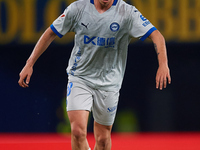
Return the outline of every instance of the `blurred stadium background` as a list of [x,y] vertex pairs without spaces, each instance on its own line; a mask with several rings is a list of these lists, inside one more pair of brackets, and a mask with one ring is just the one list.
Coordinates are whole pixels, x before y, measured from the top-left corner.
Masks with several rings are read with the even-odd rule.
[[[195,133],[195,139],[200,142],[200,135],[198,135],[200,128],[200,59],[200,0],[128,0],[127,2],[136,6],[144,16],[150,20],[160,31],[165,36],[168,52],[168,57],[172,80],[172,84],[162,91],[156,90],[155,85],[155,75],[158,66],[153,44],[147,39],[144,43],[135,38],[130,42],[127,67],[123,84],[121,91],[120,98],[116,120],[113,129],[113,133],[121,132],[138,134],[153,133]],[[0,104],[0,136],[4,136],[8,133],[70,133],[70,128],[65,111],[66,103],[65,104],[66,93],[67,75],[65,71],[73,44],[73,33],[69,33],[61,39],[57,38],[43,55],[39,59],[34,67],[34,71],[29,88],[23,89],[18,86],[19,73],[25,64],[35,44],[41,35],[64,10],[74,0],[0,0]],[[88,131],[92,133],[93,118],[89,119]]]

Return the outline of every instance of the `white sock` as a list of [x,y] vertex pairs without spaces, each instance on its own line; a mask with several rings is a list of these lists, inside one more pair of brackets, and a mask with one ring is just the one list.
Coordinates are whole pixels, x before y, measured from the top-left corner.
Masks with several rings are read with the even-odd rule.
[[90,150],[91,150],[91,148],[87,149]]

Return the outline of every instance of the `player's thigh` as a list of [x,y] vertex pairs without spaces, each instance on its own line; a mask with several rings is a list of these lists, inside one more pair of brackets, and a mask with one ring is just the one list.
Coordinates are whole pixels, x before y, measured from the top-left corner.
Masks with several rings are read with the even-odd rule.
[[75,132],[77,133],[82,132],[87,130],[87,125],[89,114],[90,111],[92,106],[93,100],[90,88],[86,85],[76,82],[70,82],[68,83],[67,96],[67,111],[69,119],[71,125],[71,129],[73,133]]
[[87,126],[89,114],[89,111],[83,110],[71,110],[73,111],[69,111],[67,112],[69,120],[71,125],[71,129],[73,134],[77,134],[77,135],[86,133],[87,131]]
[[95,121],[94,122],[94,134],[97,135],[102,135],[103,134],[110,135],[112,129],[112,125],[108,126],[100,124]]

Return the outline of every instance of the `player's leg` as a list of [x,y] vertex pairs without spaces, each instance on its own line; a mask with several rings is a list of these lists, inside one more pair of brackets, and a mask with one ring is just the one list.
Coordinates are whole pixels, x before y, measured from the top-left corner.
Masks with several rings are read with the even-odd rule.
[[81,110],[77,110],[73,111],[68,111],[68,116],[70,121],[71,127],[71,140],[72,150],[88,150],[89,148],[89,146],[86,138],[87,134],[87,125],[88,121],[89,111]]
[[94,123],[94,134],[96,142],[94,150],[111,150],[111,133],[112,125],[108,126],[102,125],[98,123],[95,120]]
[[71,128],[71,132],[72,150],[88,150],[89,148],[89,146],[86,138],[87,132],[87,128],[89,113],[91,110],[91,109],[93,102],[92,94],[91,93],[90,88],[83,84],[82,84],[75,82],[69,82],[68,86],[67,95],[67,109],[68,117],[70,122]]
[[94,134],[96,142],[94,150],[110,150],[111,148],[111,132],[112,126],[114,122],[115,117],[118,103],[119,93],[118,91],[114,92],[111,92],[99,90],[95,90],[95,94],[93,95],[94,99],[92,110],[93,111],[94,123]]

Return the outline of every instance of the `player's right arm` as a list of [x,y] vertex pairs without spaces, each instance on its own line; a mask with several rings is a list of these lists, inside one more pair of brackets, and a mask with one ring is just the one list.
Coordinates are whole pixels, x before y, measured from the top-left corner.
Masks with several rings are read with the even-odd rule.
[[51,29],[50,26],[43,34],[38,41],[30,56],[27,61],[26,64],[22,70],[19,75],[20,77],[19,81],[18,82],[19,85],[24,88],[28,87],[28,85],[30,81],[31,76],[33,72],[33,67],[35,63],[37,60],[41,55],[48,47],[54,39],[55,39],[56,35]]

